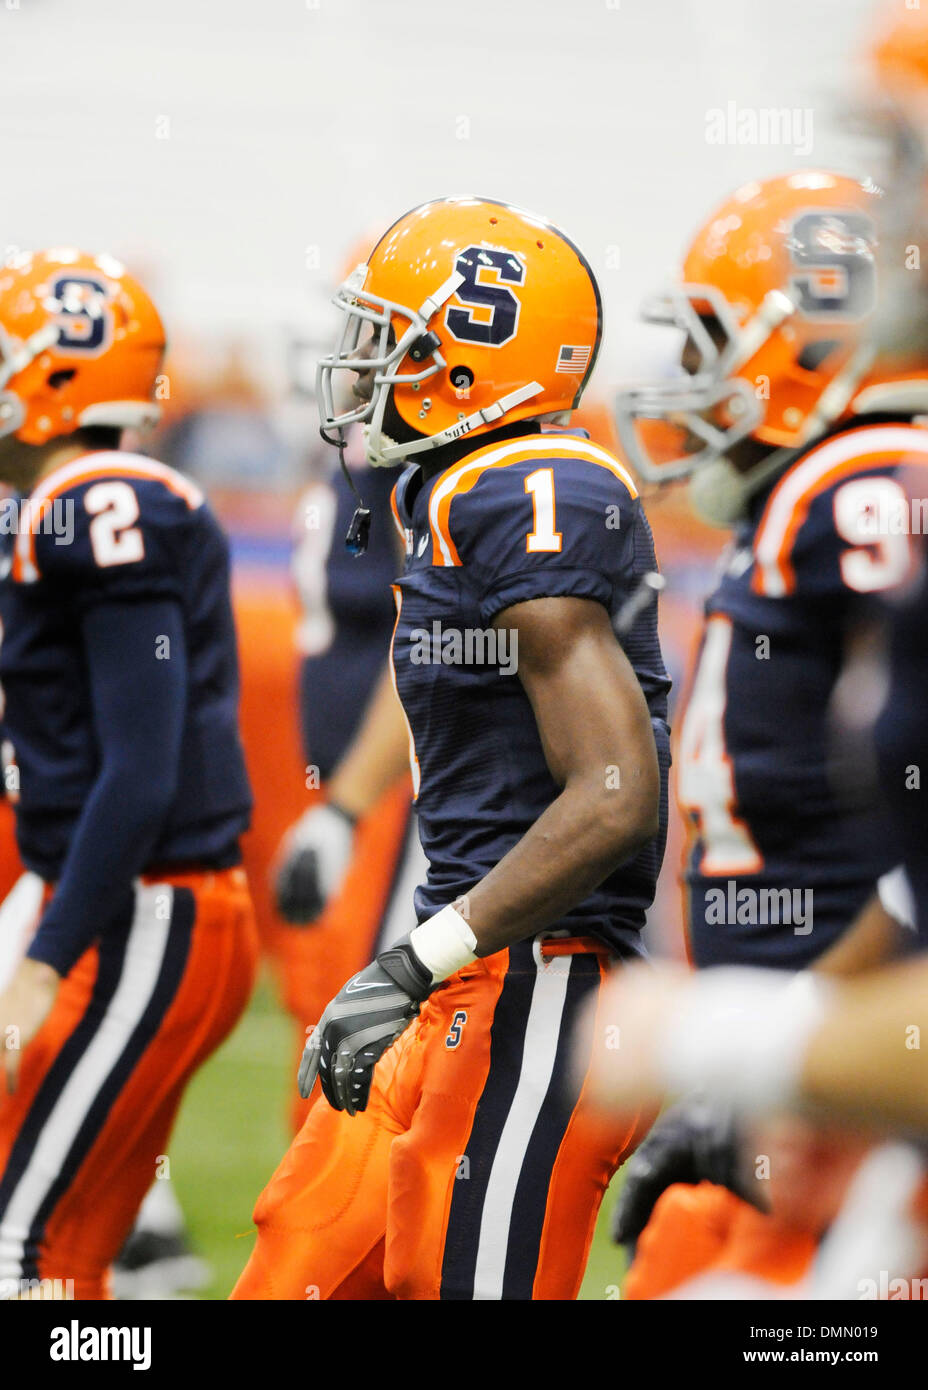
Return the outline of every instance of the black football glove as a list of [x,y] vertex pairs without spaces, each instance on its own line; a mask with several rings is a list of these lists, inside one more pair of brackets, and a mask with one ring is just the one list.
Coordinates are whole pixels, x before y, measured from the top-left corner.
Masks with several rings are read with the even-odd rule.
[[757,1196],[742,1173],[739,1138],[731,1112],[693,1095],[680,1101],[663,1114],[625,1166],[625,1181],[613,1214],[612,1233],[614,1243],[633,1246],[650,1219],[654,1206],[663,1192],[674,1183],[697,1184],[703,1180],[726,1187],[736,1195],[756,1206]]
[[281,916],[293,925],[311,924],[321,915],[328,901],[339,891],[350,864],[353,850],[355,819],[333,803],[325,803],[306,812],[287,832],[283,838],[272,872],[275,903]]
[[374,1066],[380,1057],[419,1012],[420,1004],[435,988],[430,971],[422,964],[407,936],[377,956],[374,962],[352,977],[327,1006],[305,1047],[297,1078],[301,1097],[308,1098],[318,1074],[325,1098],[333,1108],[354,1115],[367,1107]]

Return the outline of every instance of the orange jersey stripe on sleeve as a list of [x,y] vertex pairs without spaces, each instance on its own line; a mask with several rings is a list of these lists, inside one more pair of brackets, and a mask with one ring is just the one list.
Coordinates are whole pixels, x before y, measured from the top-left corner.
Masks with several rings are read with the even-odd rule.
[[116,451],[83,455],[54,470],[41,481],[28,498],[27,524],[24,530],[21,522],[16,541],[12,573],[17,582],[34,583],[39,577],[35,551],[35,532],[45,516],[55,497],[65,490],[99,478],[125,476],[160,482],[171,491],[184,499],[191,511],[202,505],[205,497],[196,485],[168,466],[142,456]]
[[754,542],[755,564],[752,587],[759,594],[781,598],[796,591],[796,579],[791,557],[796,538],[815,498],[835,481],[876,466],[895,466],[906,463],[928,465],[928,429],[901,424],[894,426],[875,425],[851,431],[826,441],[812,451],[778,483],[769,497],[758,527]]

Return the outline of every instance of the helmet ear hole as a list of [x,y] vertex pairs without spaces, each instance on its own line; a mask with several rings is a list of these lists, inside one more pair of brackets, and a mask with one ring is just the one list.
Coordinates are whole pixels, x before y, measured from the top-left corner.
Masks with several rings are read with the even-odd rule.
[[467,391],[473,385],[475,378],[474,372],[468,367],[464,365],[459,365],[454,368],[450,376],[451,383],[454,388],[459,391]]
[[51,373],[48,379],[48,385],[52,390],[56,390],[60,389],[73,379],[76,374],[76,369],[62,369]]

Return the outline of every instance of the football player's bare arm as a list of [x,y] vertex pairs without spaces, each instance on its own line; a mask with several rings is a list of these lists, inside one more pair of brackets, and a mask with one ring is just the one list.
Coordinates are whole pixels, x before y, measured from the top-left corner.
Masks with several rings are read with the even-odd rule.
[[[650,1218],[655,1203],[670,1182],[707,1180],[722,1183],[737,1195],[763,1209],[769,1209],[769,1184],[754,1180],[750,1156],[759,1152],[769,1153],[776,1140],[778,1119],[770,1132],[751,1126],[749,1141],[728,1106],[712,1106],[701,1092],[684,1097],[666,1112],[633,1157],[614,1220],[617,1241],[634,1243]],[[912,933],[886,908],[878,893],[874,893],[842,936],[808,968],[813,972],[837,978],[859,977],[877,969],[902,954]],[[798,1137],[790,1135],[789,1141],[795,1149]]]
[[294,925],[308,925],[318,920],[330,899],[338,893],[352,860],[355,824],[403,774],[409,763],[409,733],[394,685],[390,660],[369,698],[365,713],[352,741],[329,780],[325,803],[312,805],[285,834],[271,871],[276,905],[281,915]]
[[874,894],[866,903],[848,929],[810,968],[824,974],[838,976],[853,976],[872,970],[892,960],[902,952],[909,936],[903,924],[885,908],[878,894]]
[[570,597],[547,597],[515,605],[499,614],[494,625],[518,635],[518,675],[532,704],[548,767],[561,792],[520,841],[455,907],[466,918],[477,941],[477,953],[485,956],[551,925],[594,890],[618,865],[636,853],[658,830],[660,783],[656,748],[647,704],[631,665],[616,640],[605,608],[595,601]]
[[797,1088],[797,1098],[804,1106],[837,1119],[928,1135],[928,1055],[920,1042],[928,1027],[928,961],[921,959],[894,965],[843,984],[805,1048]]
[[591,1099],[606,1112],[629,1109],[671,1093],[688,1094],[700,1088],[707,1098],[751,1119],[791,1111],[874,1130],[928,1133],[928,1061],[920,1040],[928,1025],[928,961],[919,958],[847,979],[827,979],[809,969],[798,974],[739,967],[716,967],[691,974],[675,966],[635,967],[614,974],[601,1001],[602,1019],[621,1020],[622,1046],[620,1050],[596,1049],[590,1081]]
[[499,614],[495,623],[518,634],[519,676],[532,704],[548,767],[561,791],[517,845],[462,899],[445,907],[378,956],[374,962],[349,980],[325,1011],[304,1052],[299,1075],[300,1093],[307,1098],[318,1075],[330,1105],[353,1114],[366,1108],[374,1066],[385,1049],[404,1030],[434,987],[481,955],[489,955],[556,922],[619,865],[657,833],[659,820],[659,768],[649,713],[641,688],[615,637],[605,609],[591,600],[559,597],[538,599],[511,606]]

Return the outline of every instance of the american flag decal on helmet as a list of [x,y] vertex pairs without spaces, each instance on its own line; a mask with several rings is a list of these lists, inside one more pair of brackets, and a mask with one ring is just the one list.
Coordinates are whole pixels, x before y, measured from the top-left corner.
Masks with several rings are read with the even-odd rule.
[[587,346],[574,346],[562,345],[559,350],[557,365],[555,369],[556,373],[573,374],[583,374],[588,366],[591,353],[591,348]]

